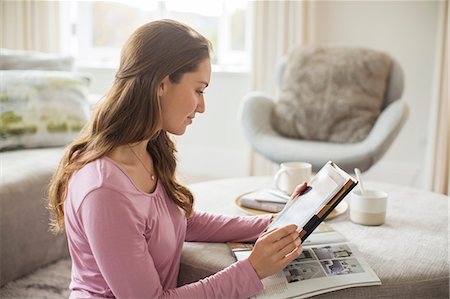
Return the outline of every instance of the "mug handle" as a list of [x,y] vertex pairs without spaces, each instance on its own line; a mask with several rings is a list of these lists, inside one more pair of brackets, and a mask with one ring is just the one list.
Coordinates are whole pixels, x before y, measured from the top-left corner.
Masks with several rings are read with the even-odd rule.
[[282,174],[286,173],[287,170],[285,169],[280,169],[276,174],[274,179],[276,188],[280,190],[282,189],[279,186],[279,180]]

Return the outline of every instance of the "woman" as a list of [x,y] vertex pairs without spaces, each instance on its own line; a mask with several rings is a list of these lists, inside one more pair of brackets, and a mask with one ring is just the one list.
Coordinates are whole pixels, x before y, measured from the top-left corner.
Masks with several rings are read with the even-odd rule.
[[179,287],[176,285],[183,241],[254,241],[270,223],[270,216],[254,217],[225,217],[193,211],[193,197],[190,191],[175,180],[176,163],[174,145],[167,134],[182,135],[197,113],[205,112],[203,93],[209,83],[211,71],[209,41],[191,28],[172,20],[160,20],[143,25],[134,32],[122,50],[120,65],[112,88],[97,107],[92,119],[79,138],[69,146],[52,180],[49,193],[49,203],[54,216],[53,226],[55,230],[66,229],[72,264],[71,298],[157,298],[162,297],[243,298],[252,296],[263,290],[261,279],[280,270],[303,251],[294,225],[266,233],[260,236],[250,257],[246,260],[237,262],[220,272],[201,281]]

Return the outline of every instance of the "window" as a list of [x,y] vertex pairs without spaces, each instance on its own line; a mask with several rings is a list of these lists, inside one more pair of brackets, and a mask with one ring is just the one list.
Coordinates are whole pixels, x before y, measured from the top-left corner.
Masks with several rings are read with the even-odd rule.
[[150,21],[163,18],[175,19],[188,24],[205,36],[212,42],[214,51],[211,61],[216,68],[248,70],[249,66],[249,21],[247,5],[247,1],[225,1],[175,0],[159,1],[137,0],[117,0],[113,1],[71,1],[62,6],[64,11],[61,15],[66,21],[62,24],[67,24],[66,33],[63,37],[64,49],[84,64],[118,65],[120,49],[131,33],[139,26]]

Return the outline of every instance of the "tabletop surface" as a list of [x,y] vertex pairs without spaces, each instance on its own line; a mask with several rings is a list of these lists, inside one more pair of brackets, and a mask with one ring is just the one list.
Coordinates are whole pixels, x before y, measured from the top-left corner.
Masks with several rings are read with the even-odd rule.
[[[337,231],[344,235],[350,242],[356,245],[363,256],[384,283],[395,282],[407,280],[412,281],[432,280],[449,276],[448,263],[448,238],[449,234],[448,219],[448,197],[428,191],[383,183],[371,182],[366,182],[364,186],[368,189],[382,190],[388,193],[387,211],[385,224],[378,226],[365,226],[356,224],[350,221],[347,212],[327,222]],[[226,215],[246,215],[243,211],[236,206],[235,199],[244,193],[263,188],[272,188],[273,184],[271,177],[246,177],[203,182],[189,185],[196,199],[194,207],[197,210]]]

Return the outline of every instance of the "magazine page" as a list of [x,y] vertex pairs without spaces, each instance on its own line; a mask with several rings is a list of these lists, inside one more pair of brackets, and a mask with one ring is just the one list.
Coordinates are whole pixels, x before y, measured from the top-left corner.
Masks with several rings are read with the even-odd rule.
[[349,243],[343,243],[339,244],[335,244],[304,247],[304,250],[301,256],[289,264],[282,272],[284,277],[279,277],[278,291],[282,282],[284,282],[286,288],[282,293],[268,288],[257,298],[278,298],[282,297],[287,298],[295,296],[302,298],[343,288],[366,285],[374,285],[381,284],[379,279],[367,263],[357,253],[356,249]]
[[301,229],[322,206],[327,203],[341,190],[342,186],[346,183],[347,179],[340,175],[340,173],[328,162],[308,183],[310,190],[299,198],[284,208],[274,221],[269,225],[268,230],[275,228],[282,227],[289,224],[296,224]]
[[[350,287],[376,285],[382,284],[379,279],[367,263],[358,253],[354,245],[347,243],[341,243],[337,244],[329,244],[305,246],[302,255],[294,260],[282,271],[275,274],[262,280],[264,286],[264,290],[254,298],[274,299],[295,297],[298,298],[304,298],[319,294]],[[236,256],[238,260],[247,258],[250,254],[251,250],[239,251]]]
[[307,239],[303,242],[303,246],[317,245],[322,244],[339,243],[343,243],[348,241],[342,234],[336,231],[329,225],[325,222],[322,222]]

